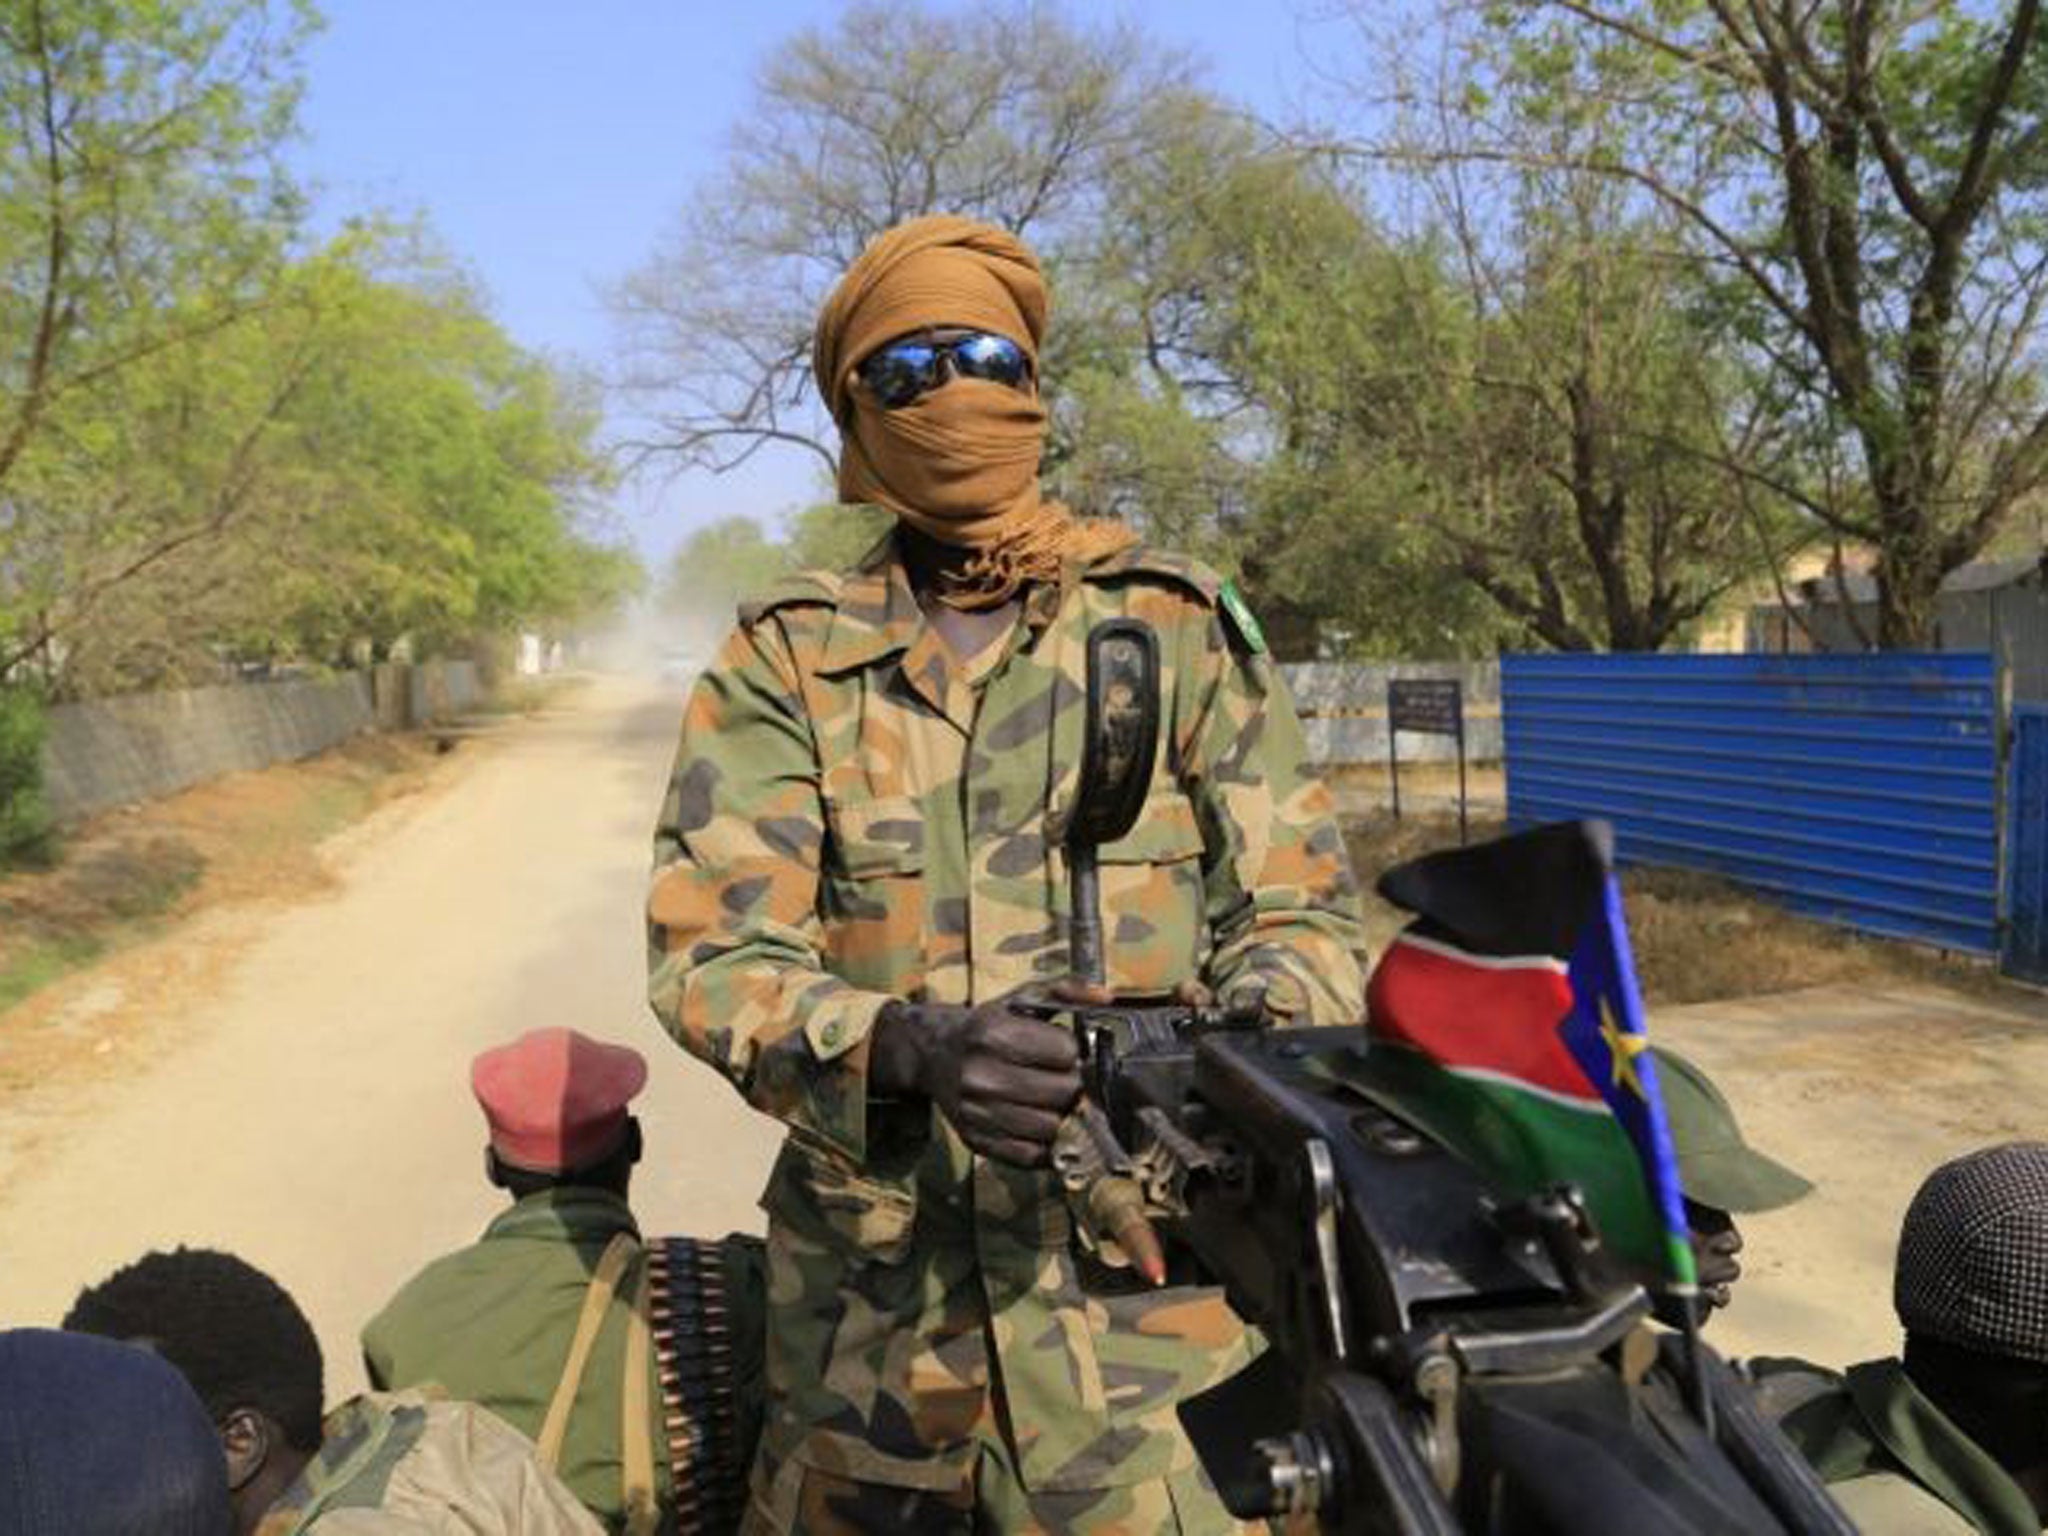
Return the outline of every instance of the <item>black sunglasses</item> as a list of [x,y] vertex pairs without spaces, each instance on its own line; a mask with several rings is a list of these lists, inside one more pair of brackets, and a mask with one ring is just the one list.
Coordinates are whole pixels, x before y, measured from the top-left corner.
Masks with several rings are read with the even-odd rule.
[[858,378],[883,409],[892,410],[905,406],[941,383],[948,369],[957,376],[991,381],[1019,388],[1031,375],[1031,362],[1022,347],[1005,336],[986,332],[973,332],[953,338],[938,340],[907,338],[886,344],[869,355],[855,368]]

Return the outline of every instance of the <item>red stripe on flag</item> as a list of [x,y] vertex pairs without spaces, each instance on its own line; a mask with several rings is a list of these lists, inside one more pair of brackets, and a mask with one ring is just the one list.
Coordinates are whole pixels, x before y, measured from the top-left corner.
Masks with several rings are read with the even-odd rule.
[[1368,1022],[1374,1035],[1406,1044],[1447,1068],[1479,1069],[1553,1094],[1604,1102],[1561,1040],[1558,1028],[1574,1002],[1570,984],[1559,963],[1548,958],[1506,960],[1466,956],[1440,941],[1413,941],[1397,937],[1375,969],[1368,988]]

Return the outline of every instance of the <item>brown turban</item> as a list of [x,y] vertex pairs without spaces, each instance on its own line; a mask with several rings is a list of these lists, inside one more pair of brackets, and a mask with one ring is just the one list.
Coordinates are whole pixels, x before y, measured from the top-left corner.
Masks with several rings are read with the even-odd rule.
[[942,599],[969,608],[1000,605],[1028,581],[1053,579],[1064,557],[1087,559],[1128,545],[1134,536],[1115,522],[1076,519],[1063,505],[1041,499],[1037,477],[1047,420],[1038,393],[989,381],[955,377],[901,408],[883,411],[855,382],[855,365],[887,341],[930,327],[957,326],[992,331],[1021,344],[1036,366],[1049,305],[1038,262],[1017,237],[995,226],[955,216],[935,215],[908,221],[878,236],[846,272],[819,314],[812,359],[821,395],[845,431],[837,481],[842,501],[878,503],[929,536],[977,551],[963,577]]

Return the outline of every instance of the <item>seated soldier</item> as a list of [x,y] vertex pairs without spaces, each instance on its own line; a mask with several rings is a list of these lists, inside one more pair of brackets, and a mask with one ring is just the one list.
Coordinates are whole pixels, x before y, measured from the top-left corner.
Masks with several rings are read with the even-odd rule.
[[0,1331],[0,1530],[15,1536],[226,1536],[234,1528],[220,1444],[204,1408],[178,1371],[149,1351],[106,1340],[41,1329]]
[[2037,1536],[2048,1516],[2048,1142],[2002,1144],[1944,1164],[1924,1181],[1904,1219],[1895,1266],[1894,1305],[1905,1332],[1904,1357],[1869,1361],[1837,1374],[1794,1360],[1760,1360],[1751,1365],[1762,1404],[1827,1482],[1840,1505],[1864,1532],[1937,1536],[1954,1531]]
[[1744,1244],[1733,1215],[1773,1211],[1799,1200],[1813,1189],[1811,1182],[1748,1144],[1727,1100],[1709,1076],[1690,1060],[1662,1046],[1652,1048],[1685,1194],[1686,1215],[1707,1316],[1729,1304],[1733,1286],[1743,1272],[1738,1256]]
[[748,1298],[759,1288],[759,1243],[739,1236],[717,1245],[678,1238],[644,1246],[626,1198],[632,1170],[641,1153],[641,1131],[627,1107],[646,1082],[640,1054],[563,1029],[537,1030],[475,1059],[470,1081],[489,1128],[486,1176],[514,1199],[475,1244],[435,1261],[403,1287],[362,1332],[369,1375],[380,1388],[436,1384],[453,1396],[483,1404],[537,1440],[543,1458],[608,1528],[635,1532],[670,1526],[679,1509],[712,1530],[735,1520],[758,1429],[762,1307]]
[[146,1346],[182,1372],[216,1427],[225,1460],[235,1536],[344,1536],[402,1532],[471,1536],[595,1536],[597,1523],[538,1461],[529,1442],[487,1411],[469,1404],[430,1401],[417,1394],[370,1394],[351,1399],[322,1420],[322,1360],[314,1332],[293,1299],[268,1276],[226,1252],[184,1249],[151,1253],[80,1295],[64,1322],[64,1329]]

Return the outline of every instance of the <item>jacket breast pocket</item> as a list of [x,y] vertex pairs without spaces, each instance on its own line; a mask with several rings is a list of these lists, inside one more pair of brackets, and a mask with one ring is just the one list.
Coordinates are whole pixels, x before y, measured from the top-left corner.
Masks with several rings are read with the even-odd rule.
[[827,801],[828,844],[823,861],[820,900],[827,964],[834,973],[857,987],[900,994],[909,991],[921,974],[926,920],[926,830],[919,801],[905,795],[861,801]]
[[1198,975],[1206,949],[1201,830],[1193,805],[1177,789],[1153,793],[1127,836],[1102,846],[1098,856],[1109,984],[1119,992],[1159,993]]

